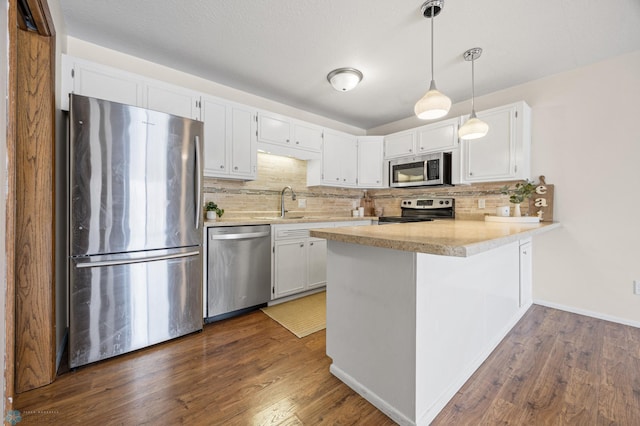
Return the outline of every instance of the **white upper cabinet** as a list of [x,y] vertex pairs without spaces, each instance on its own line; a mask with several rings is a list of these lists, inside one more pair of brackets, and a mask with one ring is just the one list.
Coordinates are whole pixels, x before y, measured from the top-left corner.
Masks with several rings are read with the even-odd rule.
[[385,136],[384,139],[384,159],[396,158],[404,156],[415,155],[417,134],[416,129],[413,129],[404,131]]
[[202,118],[204,122],[204,136],[205,140],[204,155],[204,176],[244,180],[252,180],[256,178],[257,164],[257,151],[255,133],[255,122],[256,113],[251,109],[245,106],[228,102],[214,97],[202,96]]
[[[489,132],[485,137],[473,140],[461,140],[461,150],[462,164],[460,182],[465,183],[500,181],[526,179],[530,177],[531,109],[524,101],[480,112],[476,115],[489,125]],[[468,118],[464,117],[463,122]]]
[[145,86],[145,107],[150,109],[197,120],[201,120],[200,101],[200,93],[196,92],[176,86],[160,82],[148,82]]
[[144,80],[139,76],[110,67],[62,54],[62,77],[61,81],[62,93],[61,108],[67,111],[69,107],[69,94],[74,93],[129,105],[144,107],[143,99],[144,85]]
[[454,118],[422,126],[416,129],[417,143],[418,148],[416,152],[419,154],[437,151],[449,151],[458,148],[458,137],[459,117]]
[[301,159],[319,159],[323,140],[323,128],[315,125],[270,112],[260,111],[258,114],[258,129],[257,134],[258,148],[264,151],[282,155],[289,155]]
[[371,188],[376,188],[385,187],[384,181],[383,158],[383,147],[384,137],[380,136],[366,136],[357,138],[358,156],[358,177],[357,181],[358,187]]
[[329,185],[351,187],[355,187],[357,182],[357,170],[358,158],[357,137],[348,134],[330,130],[326,130],[325,133],[322,157],[322,183]]

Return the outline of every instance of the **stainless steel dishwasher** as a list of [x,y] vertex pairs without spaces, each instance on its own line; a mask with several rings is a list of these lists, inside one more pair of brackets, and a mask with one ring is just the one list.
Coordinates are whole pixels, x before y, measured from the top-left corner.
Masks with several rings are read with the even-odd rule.
[[271,288],[271,231],[269,225],[248,226],[212,227],[208,229],[208,241],[207,254],[208,258],[207,279],[207,323],[239,314],[264,305],[270,300]]

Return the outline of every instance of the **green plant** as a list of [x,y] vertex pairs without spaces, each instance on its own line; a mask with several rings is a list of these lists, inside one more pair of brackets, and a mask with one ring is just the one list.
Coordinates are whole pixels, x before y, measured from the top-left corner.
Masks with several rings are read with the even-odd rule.
[[215,211],[216,215],[219,217],[221,217],[224,213],[224,209],[220,209],[216,203],[212,201],[208,202],[205,207],[207,211]]
[[527,179],[524,183],[517,183],[514,190],[510,190],[507,185],[501,188],[500,192],[503,194],[511,194],[509,199],[511,203],[515,204],[519,204],[531,197],[534,193],[536,188],[535,184]]

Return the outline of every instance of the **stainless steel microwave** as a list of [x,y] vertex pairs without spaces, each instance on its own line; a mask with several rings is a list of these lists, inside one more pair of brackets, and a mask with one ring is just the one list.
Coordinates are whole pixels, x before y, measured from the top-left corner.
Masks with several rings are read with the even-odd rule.
[[390,160],[389,167],[389,183],[390,187],[405,187],[435,185],[446,185],[451,184],[451,158],[452,154],[449,152],[439,152],[413,157]]

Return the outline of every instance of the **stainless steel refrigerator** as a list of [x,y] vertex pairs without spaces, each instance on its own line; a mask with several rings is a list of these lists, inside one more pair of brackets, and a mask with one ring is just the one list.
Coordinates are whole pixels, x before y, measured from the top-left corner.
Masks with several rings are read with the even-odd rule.
[[142,348],[202,329],[203,320],[202,283],[201,157],[203,138],[202,122],[145,109],[78,95],[71,95],[69,121],[69,361],[72,368]]

